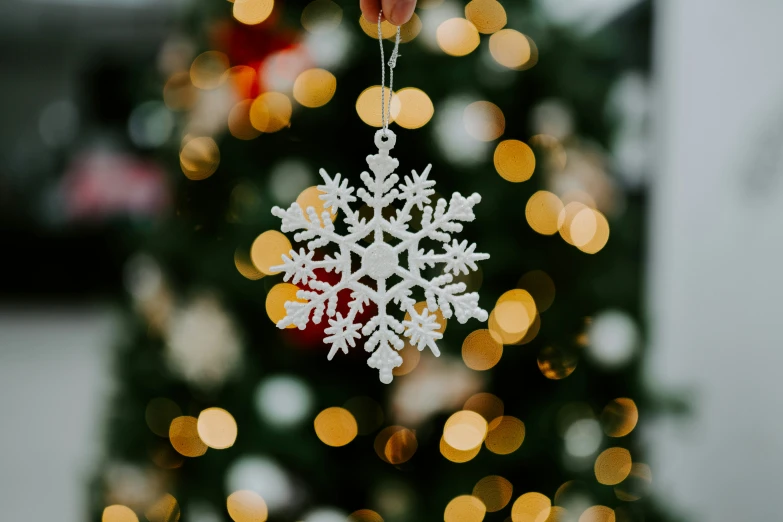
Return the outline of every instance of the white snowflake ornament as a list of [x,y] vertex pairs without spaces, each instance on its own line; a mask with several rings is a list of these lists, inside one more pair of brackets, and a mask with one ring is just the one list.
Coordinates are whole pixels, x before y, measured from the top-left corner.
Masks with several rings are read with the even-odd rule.
[[[295,242],[307,241],[307,247],[282,256],[283,265],[271,268],[284,273],[284,279],[300,286],[297,298],[306,302],[289,301],[285,305],[287,315],[276,324],[281,329],[292,324],[303,330],[310,320],[317,324],[327,315],[329,325],[324,342],[330,344],[329,361],[339,349],[345,353],[363,336],[367,337],[364,350],[372,352],[367,365],[380,371],[380,381],[388,384],[393,380],[392,370],[403,363],[398,351],[404,347],[403,337],[420,350],[428,347],[437,357],[440,353],[436,341],[442,338],[436,312],[439,308],[444,318],[455,316],[461,324],[472,318],[485,322],[489,314],[478,306],[478,293],[465,293],[466,284],[453,282],[453,276],[477,270],[477,261],[488,259],[490,255],[475,252],[476,245],[452,240],[451,234],[462,232],[463,222],[474,221],[473,207],[482,199],[476,192],[467,198],[456,192],[448,203],[443,199],[430,206],[435,181],[428,179],[431,164],[420,175],[414,171],[401,182],[394,171],[400,163],[388,153],[395,145],[396,137],[393,131],[381,129],[374,134],[378,153],[366,157],[372,175],[365,171],[361,175],[364,186],[355,191],[338,172],[332,179],[323,169],[319,170],[325,184],[318,186],[325,209],[320,216],[312,206],[304,210],[295,202],[287,209],[273,207],[272,214],[282,219],[282,232],[295,232]],[[340,282],[332,284],[316,279],[316,267],[341,274]],[[341,290],[349,290],[351,299],[346,316],[337,312],[338,294]],[[414,307],[416,300],[412,297],[414,286],[423,289],[427,305],[420,314]],[[357,322],[357,317],[370,302],[377,306],[377,314],[364,324]],[[349,206],[358,199],[364,202],[373,212],[368,221]],[[341,211],[348,234],[338,235],[331,217],[336,211]],[[426,251],[419,245],[426,238],[443,244],[443,252]],[[333,244],[339,251],[314,261],[315,250]],[[411,212],[415,206],[422,212],[420,228],[411,230]],[[430,279],[421,274],[424,270],[441,264],[443,268],[442,274]],[[401,321],[390,314],[390,307],[407,313],[410,319]],[[383,209],[399,202],[393,217],[384,218]],[[359,241],[371,235],[372,243],[365,247]],[[384,233],[394,239],[394,244],[384,241]],[[355,255],[360,262],[354,265],[351,257]]]

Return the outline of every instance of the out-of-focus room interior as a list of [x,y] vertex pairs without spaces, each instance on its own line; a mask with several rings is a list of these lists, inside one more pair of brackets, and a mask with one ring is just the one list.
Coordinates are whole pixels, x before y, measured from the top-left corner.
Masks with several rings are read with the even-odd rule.
[[[271,207],[319,203],[319,166],[357,184],[381,118],[376,26],[360,19],[358,1],[233,0],[33,0],[0,6],[4,53],[0,59],[0,225],[4,239],[0,294],[0,519],[7,520],[199,521],[289,520],[310,522],[399,520],[494,521],[775,520],[774,490],[783,452],[777,433],[778,309],[783,163],[783,70],[779,65],[781,2],[600,0],[420,0],[413,22],[404,26],[392,110],[400,177],[431,162],[439,196],[480,192],[483,199],[463,236],[491,255],[476,274],[459,277],[491,314],[487,326],[449,319],[439,359],[406,343],[392,385],[381,385],[360,347],[327,363],[322,327],[280,331],[273,325],[285,315],[285,282],[263,260],[278,247],[261,239],[281,226]],[[453,447],[445,430],[462,412],[479,412],[484,432],[477,444]],[[504,315],[513,300],[527,320]],[[388,54],[395,28],[382,26]]]

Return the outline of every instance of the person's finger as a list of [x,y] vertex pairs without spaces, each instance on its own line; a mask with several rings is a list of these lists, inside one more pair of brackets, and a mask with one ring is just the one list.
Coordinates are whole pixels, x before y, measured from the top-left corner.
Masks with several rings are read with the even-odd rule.
[[381,0],[360,0],[360,7],[365,20],[372,23],[378,23],[378,16],[381,9]]
[[416,0],[382,0],[383,11],[385,18],[389,20],[394,25],[400,26],[409,21],[412,16],[416,6]]

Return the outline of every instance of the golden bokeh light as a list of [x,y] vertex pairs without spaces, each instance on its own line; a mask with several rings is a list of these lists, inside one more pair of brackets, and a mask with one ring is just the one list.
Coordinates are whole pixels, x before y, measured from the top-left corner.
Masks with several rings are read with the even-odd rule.
[[574,220],[578,214],[584,210],[590,210],[589,207],[580,201],[572,201],[567,203],[561,211],[558,217],[558,227],[561,237],[569,244],[574,245],[574,242],[571,236],[571,227]]
[[150,458],[153,463],[160,468],[167,470],[179,468],[183,465],[185,459],[172,448],[170,444],[161,444],[150,448],[149,453]]
[[495,169],[502,178],[508,181],[516,183],[527,181],[533,175],[536,165],[536,161],[535,156],[531,148],[523,142],[518,140],[504,140],[497,145],[494,154],[494,161]]
[[214,407],[203,410],[199,415],[197,427],[199,436],[204,443],[211,448],[216,449],[225,449],[231,447],[236,440],[238,431],[237,423],[232,415],[224,409]]
[[393,368],[392,373],[394,377],[410,374],[418,365],[421,358],[421,352],[415,347],[407,343],[406,343],[402,350],[398,352],[403,360],[402,364],[400,366]]
[[615,522],[616,519],[614,511],[608,507],[600,505],[588,507],[580,516],[577,522]]
[[501,359],[503,352],[503,345],[488,329],[481,329],[473,332],[467,336],[463,342],[462,349],[462,357],[464,362],[467,367],[477,371],[485,371],[494,367]]
[[[378,85],[369,87],[362,92],[357,99],[356,106],[357,113],[362,121],[368,125],[379,128],[383,125],[382,121],[381,102],[381,86]],[[401,100],[396,96],[392,97],[389,123],[395,121],[401,110]],[[389,99],[391,92],[388,87],[383,87],[384,97],[384,111],[389,111]]]
[[511,516],[513,522],[545,522],[549,516],[551,509],[551,501],[546,495],[536,492],[530,492],[522,495],[515,501],[512,507]]
[[487,512],[496,512],[502,510],[510,502],[513,492],[513,486],[508,480],[501,476],[495,475],[490,475],[479,480],[474,487],[472,495],[482,501],[486,508]]
[[498,304],[494,309],[494,315],[497,326],[501,331],[513,337],[520,337],[524,336],[533,320],[535,316],[530,317],[525,307],[521,302],[509,300]]
[[154,398],[148,404],[145,411],[145,419],[148,426],[152,432],[161,437],[168,437],[170,424],[175,419],[183,414],[179,406],[171,400],[166,398]]
[[[366,35],[374,39],[378,40],[378,31],[377,22],[370,22],[365,19],[364,16],[359,16],[359,25]],[[383,20],[381,24],[381,32],[383,38],[387,38],[396,37],[396,33],[397,27],[386,20]]]
[[334,29],[340,25],[343,15],[343,10],[339,5],[331,0],[314,0],[303,9],[301,17],[301,23],[305,30],[312,33],[326,32]]
[[528,291],[534,300],[536,306],[539,313],[542,313],[549,309],[554,302],[556,291],[554,283],[550,276],[545,272],[541,270],[533,270],[523,275],[518,282],[517,287]]
[[474,138],[480,141],[492,141],[500,137],[505,132],[505,118],[501,109],[496,105],[487,101],[478,101],[470,104],[464,109],[463,116],[463,121],[467,132]]
[[598,482],[605,485],[617,485],[627,478],[631,471],[632,463],[632,459],[630,453],[627,449],[618,447],[610,447],[599,454],[595,461],[594,470],[595,475]]
[[446,54],[459,57],[467,55],[474,51],[478,46],[480,42],[479,32],[474,24],[463,18],[451,18],[441,23],[438,27],[436,33],[436,37],[438,45]]
[[513,336],[519,334],[524,334],[531,325],[538,313],[535,301],[532,295],[526,290],[517,288],[506,292],[500,296],[496,303],[495,308],[497,325],[506,333]]
[[500,455],[506,455],[514,452],[521,447],[525,437],[525,424],[519,419],[512,416],[503,416],[494,421],[492,429],[488,433],[485,442],[487,449],[491,452]]
[[652,482],[652,474],[649,465],[642,463],[633,463],[628,477],[621,483],[614,488],[616,497],[620,500],[628,502],[637,501],[648,493]]
[[259,131],[266,133],[273,133],[290,126],[290,121],[293,109],[292,104],[288,96],[282,93],[270,91],[263,93],[252,102],[250,109],[250,120],[253,127]]
[[180,165],[182,170],[186,177],[194,181],[203,180],[211,176],[218,168],[220,161],[220,152],[218,146],[212,138],[208,137],[195,137],[186,141],[180,152]]
[[526,219],[531,228],[536,232],[543,235],[552,235],[558,232],[559,228],[559,219],[564,207],[563,203],[558,196],[551,192],[545,191],[538,191],[531,196],[526,205],[525,211]]
[[[285,302],[306,302],[306,300],[297,297],[297,293],[300,289],[295,285],[288,283],[278,283],[271,289],[267,295],[265,306],[268,317],[275,325],[287,315],[285,307]],[[292,324],[286,327],[290,329],[297,327]]]
[[225,74],[227,81],[233,88],[238,98],[243,100],[250,97],[257,80],[258,72],[252,67],[245,65],[238,65],[227,70]]
[[463,410],[455,413],[447,420],[444,426],[443,435],[445,442],[451,447],[460,451],[468,451],[481,445],[484,441],[487,435],[488,427],[487,421],[479,414],[472,411]]
[[365,396],[358,396],[347,400],[343,407],[353,415],[357,423],[357,430],[359,435],[366,435],[371,433],[378,429],[383,423],[384,419],[384,414],[382,408],[376,401],[369,397]]
[[315,108],[320,107],[328,103],[334,95],[336,90],[336,78],[332,73],[324,69],[316,68],[305,70],[298,75],[294,83],[293,90],[293,95],[295,100],[302,105],[309,108]]
[[265,21],[271,14],[274,8],[274,0],[234,0],[233,10],[233,15],[236,20],[246,25],[256,25]]
[[480,451],[481,445],[478,446],[470,450],[464,451],[458,450],[450,446],[442,436],[439,446],[440,453],[448,460],[455,463],[464,463],[469,461],[476,457]]
[[529,40],[521,33],[513,29],[502,29],[491,36],[489,42],[490,52],[495,61],[501,65],[513,69],[518,69],[523,67],[531,60],[532,52]]
[[465,16],[476,28],[480,33],[487,34],[491,34],[497,32],[505,26],[507,22],[507,17],[506,12],[502,5],[496,0],[471,0],[465,7]]
[[600,419],[603,429],[607,436],[612,437],[623,437],[631,433],[638,423],[639,414],[635,402],[629,398],[617,398],[606,405],[602,412]]
[[181,416],[174,419],[171,424],[169,430],[169,439],[173,448],[179,453],[186,457],[198,457],[204,455],[209,447],[200,439],[198,431],[198,421],[195,417],[187,416]]
[[243,248],[236,248],[234,256],[234,262],[238,272],[244,277],[250,280],[255,281],[262,278],[266,275],[259,271],[253,264],[248,253]]
[[118,505],[112,505],[105,508],[102,514],[102,522],[138,522],[138,517],[131,509],[126,506],[116,504]]
[[250,112],[253,100],[242,100],[233,107],[229,113],[228,118],[228,128],[232,136],[238,139],[245,140],[252,140],[260,135],[261,131],[253,127],[250,118]]
[[537,314],[535,318],[522,339],[516,344],[520,345],[524,345],[529,343],[533,341],[539,333],[541,325],[541,317]]
[[574,216],[569,229],[571,239],[574,245],[580,248],[589,243],[594,237],[597,232],[597,223],[596,212],[591,208],[584,208]]
[[415,129],[420,128],[427,124],[432,118],[434,114],[434,106],[428,95],[420,89],[410,87],[402,89],[395,93],[400,102],[400,110],[395,120],[398,125],[407,129]]
[[549,515],[544,522],[570,522],[570,518],[568,512],[565,508],[558,506],[552,506]]
[[356,421],[352,414],[346,409],[339,407],[330,407],[320,412],[314,421],[314,426],[316,434],[321,441],[328,446],[337,447],[345,446],[353,440],[358,435],[358,426]]
[[596,219],[596,231],[591,240],[578,248],[583,252],[589,254],[595,254],[602,250],[608,241],[610,231],[608,222],[605,216],[599,211],[592,209],[594,215]]
[[538,356],[537,361],[539,369],[546,378],[553,380],[558,380],[566,378],[574,372],[577,366],[578,360],[578,355],[574,350],[551,346],[547,346],[541,350]]
[[269,230],[259,235],[254,241],[251,247],[250,254],[250,258],[254,266],[262,273],[266,275],[273,275],[280,272],[272,271],[272,267],[278,266],[282,264],[282,254],[289,255],[292,248],[291,243],[285,235],[275,230]]
[[348,522],[384,522],[383,518],[376,512],[372,510],[368,509],[362,509],[356,511],[352,513],[348,516]]
[[446,507],[444,513],[444,522],[480,522],[483,520],[487,510],[482,501],[472,495],[462,495],[451,500]]
[[463,410],[474,411],[483,417],[487,422],[490,431],[499,425],[504,412],[504,404],[502,400],[493,394],[485,392],[480,392],[470,397],[463,406]]
[[[513,333],[506,332],[497,321],[496,310],[493,309],[488,319],[487,325],[491,335],[499,344],[508,345],[518,344],[525,336],[527,332],[525,331]],[[516,307],[516,312],[520,312],[521,309],[524,314],[524,308],[518,303],[516,303],[517,307],[512,306],[503,306],[501,312],[507,316],[514,311]],[[521,317],[517,317],[517,321],[519,321]]]
[[226,78],[225,74],[230,65],[228,57],[224,53],[217,51],[207,51],[196,57],[192,63],[190,70],[190,78],[193,85],[198,88],[206,90],[214,89],[221,85]]
[[154,502],[145,512],[145,516],[149,522],[176,522],[180,519],[181,511],[177,500],[170,494],[165,494]]
[[191,81],[189,71],[182,71],[173,74],[167,81],[163,89],[163,99],[166,106],[173,111],[182,111],[190,109],[193,105],[197,97],[197,92]]
[[246,490],[242,490],[234,492],[228,496],[226,505],[229,515],[234,522],[265,522],[268,517],[268,508],[266,503],[262,497],[254,491]]
[[401,43],[408,43],[417,37],[421,31],[422,27],[422,22],[419,16],[415,12],[409,21],[404,24],[400,27],[400,39]]
[[374,444],[375,451],[382,460],[393,465],[400,465],[411,459],[415,453],[418,447],[418,442],[413,431],[402,426],[390,426],[382,430],[376,437]]
[[329,211],[326,210],[324,200],[320,197],[326,194],[319,190],[317,186],[311,186],[302,191],[297,198],[296,201],[305,214],[305,218],[309,220],[308,212],[308,208],[312,206],[320,220],[324,220],[323,213],[327,211],[328,217],[333,222],[336,220],[337,214],[333,206]]

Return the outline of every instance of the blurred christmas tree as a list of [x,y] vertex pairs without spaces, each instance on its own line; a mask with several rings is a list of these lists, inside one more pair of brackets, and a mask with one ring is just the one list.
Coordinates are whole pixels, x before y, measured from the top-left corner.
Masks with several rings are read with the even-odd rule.
[[[406,345],[392,385],[381,385],[361,346],[327,363],[322,324],[282,332],[275,327],[295,289],[269,270],[291,246],[269,209],[296,201],[319,208],[317,167],[342,174],[356,187],[380,119],[380,79],[376,25],[360,21],[358,2],[237,0],[232,4],[198,3],[185,37],[172,37],[161,50],[156,71],[146,71],[148,94],[132,112],[128,131],[136,147],[160,150],[175,186],[172,215],[128,232],[128,247],[138,251],[127,263],[128,314],[117,369],[121,384],[111,408],[105,467],[93,487],[94,518],[109,522],[142,519],[207,521],[294,520],[321,522],[343,520],[446,521],[652,521],[665,519],[646,495],[652,477],[634,428],[648,401],[640,382],[639,365],[644,197],[646,98],[644,72],[648,66],[649,5],[636,4],[621,16],[593,8],[581,13],[558,2],[425,2],[404,28],[393,111],[401,175],[431,163],[439,194],[479,192],[484,198],[462,236],[492,255],[477,274],[461,279],[491,313],[488,324],[448,322],[439,359]],[[386,23],[383,36],[392,37],[395,29]]]

